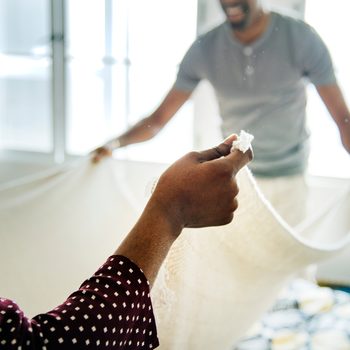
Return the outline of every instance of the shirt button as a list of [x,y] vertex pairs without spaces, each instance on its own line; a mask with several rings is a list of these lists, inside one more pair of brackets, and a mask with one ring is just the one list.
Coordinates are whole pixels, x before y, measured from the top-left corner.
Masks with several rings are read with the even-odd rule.
[[249,65],[245,68],[245,71],[246,75],[250,76],[254,74],[255,70],[254,67],[253,67]]
[[244,46],[243,52],[245,56],[250,56],[253,52],[253,51],[252,47],[248,46],[246,46],[245,48]]

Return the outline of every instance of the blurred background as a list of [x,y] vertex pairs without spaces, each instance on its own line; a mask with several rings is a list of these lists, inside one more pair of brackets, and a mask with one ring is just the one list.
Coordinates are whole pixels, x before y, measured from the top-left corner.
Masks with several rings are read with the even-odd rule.
[[[154,109],[174,82],[179,62],[189,46],[196,36],[214,26],[224,19],[217,0],[159,0],[139,1],[117,0],[0,0],[0,182],[85,155],[100,144],[123,131]],[[211,88],[203,82],[192,98],[162,132],[153,140],[114,153],[116,157],[136,160],[169,163],[193,148],[198,149],[212,146],[220,139],[218,114]],[[269,0],[269,6],[294,12],[315,27],[330,49],[335,65],[338,78],[347,100],[350,104],[350,47],[346,43],[346,30],[340,27],[346,25],[350,2],[343,0],[333,0],[331,7],[326,1],[310,0]],[[314,175],[350,177],[350,162],[340,143],[337,129],[314,90],[310,87],[308,108],[309,122],[312,129],[312,150],[309,172]],[[332,154],[331,160],[324,164],[323,154]]]

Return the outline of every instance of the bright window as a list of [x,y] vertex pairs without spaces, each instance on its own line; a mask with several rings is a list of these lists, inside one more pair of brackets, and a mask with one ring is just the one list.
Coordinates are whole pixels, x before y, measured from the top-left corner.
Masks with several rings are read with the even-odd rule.
[[[175,2],[166,0],[135,1],[119,0],[0,0],[0,150],[11,158],[14,154],[34,160],[45,154],[47,159],[61,162],[71,155],[84,155],[110,138],[119,134],[154,110],[174,82],[179,62],[196,35],[197,0],[179,0]],[[160,135],[150,142],[132,146],[117,152],[117,156],[141,160],[170,162],[192,148],[193,133],[192,124],[192,104],[188,102]]]
[[52,152],[51,96],[51,58],[47,48],[50,41],[49,10],[49,0],[41,0],[23,1],[19,0],[1,0],[0,5],[0,148],[4,149],[33,151],[47,153]]
[[[349,20],[348,15],[350,11],[350,2],[342,0],[333,0],[331,3],[317,0],[306,0],[306,21],[314,27],[326,43],[331,53],[336,71],[337,77],[349,106],[350,103],[350,49],[346,27]],[[314,174],[331,176],[350,177],[350,157],[342,147],[339,136],[337,127],[319,98],[314,88],[310,88],[308,106],[309,125],[312,132],[312,150],[309,171]]]
[[[174,82],[177,70],[177,66],[185,52],[195,37],[196,31],[196,0],[180,0],[175,3],[166,0],[138,1],[118,0],[101,2],[101,0],[71,0],[67,2],[68,74],[68,134],[67,147],[69,154],[85,154],[94,147],[119,134],[154,110]],[[188,151],[192,145],[192,107],[188,102],[166,129],[151,141],[129,147],[125,150],[119,150],[115,155],[132,159],[168,162]]]

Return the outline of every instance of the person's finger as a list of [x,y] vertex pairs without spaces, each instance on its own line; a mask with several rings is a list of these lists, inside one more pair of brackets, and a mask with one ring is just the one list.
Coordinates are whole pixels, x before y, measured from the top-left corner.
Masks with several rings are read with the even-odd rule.
[[241,169],[250,162],[253,158],[253,152],[251,148],[244,152],[243,152],[237,149],[231,152],[226,156],[222,159],[222,161],[228,163],[232,169],[233,175],[236,175],[240,169]]
[[93,156],[91,160],[93,163],[99,163],[101,161],[102,157],[99,155],[97,154]]
[[101,155],[98,153],[96,152],[92,154],[91,162],[92,161],[94,163],[98,163],[101,159]]
[[210,149],[199,152],[199,156],[201,161],[208,161],[216,159],[225,156],[229,154],[232,146],[232,142],[238,139],[236,134],[232,134],[227,138],[219,145]]
[[92,154],[92,159],[91,159],[93,163],[97,163],[101,161],[102,158],[112,156],[112,151],[108,149],[104,148],[97,148]]

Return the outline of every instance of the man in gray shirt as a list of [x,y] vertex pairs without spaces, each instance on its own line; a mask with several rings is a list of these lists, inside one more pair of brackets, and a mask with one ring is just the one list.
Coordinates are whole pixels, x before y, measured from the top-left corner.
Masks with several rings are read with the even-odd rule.
[[219,0],[227,18],[225,22],[199,38],[194,42],[181,62],[176,82],[158,108],[148,117],[143,119],[128,131],[95,151],[94,159],[98,160],[105,155],[110,153],[112,149],[147,140],[156,135],[175,114],[188,98],[201,80],[206,79],[213,85],[217,99],[222,119],[222,132],[224,137],[234,132],[238,133],[242,129],[255,135],[254,144],[255,158],[250,167],[255,174],[268,177],[301,174],[305,170],[309,153],[308,146],[309,135],[306,126],[305,110],[306,104],[305,84],[307,80],[313,83],[339,129],[342,142],[346,150],[350,153],[350,114],[336,80],[329,53],[324,43],[314,30],[304,22],[278,13],[265,11],[258,0]]

